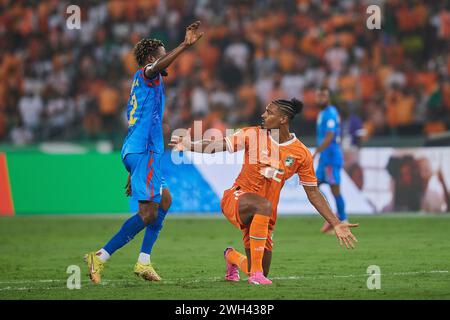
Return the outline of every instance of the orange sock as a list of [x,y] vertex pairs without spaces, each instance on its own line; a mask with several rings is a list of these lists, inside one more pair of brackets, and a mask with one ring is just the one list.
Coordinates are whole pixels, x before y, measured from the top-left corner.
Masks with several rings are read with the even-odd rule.
[[226,257],[228,261],[229,262],[233,264],[237,265],[240,270],[245,273],[248,274],[248,263],[246,255],[244,255],[237,251],[233,249],[228,252]]
[[255,214],[251,223],[249,231],[250,244],[251,258],[251,273],[256,272],[263,272],[262,261],[266,242],[268,233],[268,228],[270,217],[265,215]]

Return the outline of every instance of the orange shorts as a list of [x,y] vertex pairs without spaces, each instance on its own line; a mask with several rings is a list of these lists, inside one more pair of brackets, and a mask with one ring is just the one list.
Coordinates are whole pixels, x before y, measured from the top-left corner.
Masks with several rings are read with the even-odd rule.
[[246,193],[240,190],[236,190],[235,186],[231,188],[224,191],[223,196],[221,202],[221,206],[222,212],[227,219],[235,226],[240,229],[246,228],[245,227],[240,218],[239,211],[239,197]]
[[[236,186],[231,188],[224,191],[223,196],[221,202],[221,207],[223,215],[235,226],[241,230],[242,230],[244,246],[246,249],[250,248],[249,227],[244,225],[240,218],[239,211],[239,199],[245,192],[240,190],[236,190]],[[273,238],[273,230],[274,224],[271,219],[269,227],[268,237],[266,242],[265,249],[272,251],[273,243],[272,236]]]

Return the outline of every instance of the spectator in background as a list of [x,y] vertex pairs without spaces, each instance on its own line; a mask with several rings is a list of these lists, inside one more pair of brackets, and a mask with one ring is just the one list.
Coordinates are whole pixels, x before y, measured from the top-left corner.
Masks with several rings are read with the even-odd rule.
[[325,56],[325,60],[328,66],[332,73],[339,73],[343,69],[349,58],[349,54],[348,54],[347,50],[344,49],[339,42],[336,42],[333,46],[326,51]]
[[255,59],[253,61],[253,67],[255,74],[255,79],[260,79],[267,75],[273,74],[277,70],[278,66],[277,60],[269,55],[267,47],[263,45],[260,49],[256,51],[255,55]]
[[350,106],[348,104],[342,103],[340,109],[339,107],[341,117],[342,125],[342,145],[344,149],[355,148],[359,148],[362,142],[366,135],[363,125],[362,119],[359,115],[352,111]]
[[240,71],[244,73],[248,71],[249,62],[252,55],[252,47],[250,43],[244,39],[240,33],[233,33],[231,43],[226,46],[224,53],[224,59],[229,59]]
[[303,92],[305,84],[305,78],[304,73],[299,63],[297,63],[293,68],[283,75],[281,79],[281,87],[288,97],[292,97],[303,98]]
[[65,128],[69,126],[73,111],[73,104],[69,103],[68,99],[65,99],[63,95],[54,89],[49,87],[46,93],[45,97],[46,102],[44,111],[44,115],[46,119],[46,125],[44,129],[44,138],[47,140],[52,140],[56,137],[64,137],[63,133]]
[[196,83],[195,83],[191,93],[191,102],[190,100],[192,116],[197,118],[206,115],[209,111],[209,94],[205,88],[205,87],[201,85],[201,81],[197,79]]
[[222,109],[226,111],[236,106],[234,96],[227,90],[226,89],[225,85],[220,81],[216,81],[211,91],[209,100],[212,105],[214,105],[220,109]]
[[260,120],[260,113],[258,109],[258,106],[260,103],[257,96],[256,90],[252,82],[250,77],[247,77],[240,89],[239,88],[237,106],[238,110],[237,115],[237,119],[233,119],[233,124],[237,125],[239,120],[247,124],[256,123]]
[[20,112],[21,119],[23,120],[24,129],[28,131],[33,139],[39,134],[41,127],[42,120],[41,120],[44,107],[43,102],[40,95],[27,91],[20,99],[18,103],[18,107]]
[[99,109],[102,125],[103,130],[110,134],[115,130],[117,123],[117,117],[119,105],[119,94],[118,90],[108,83],[99,93],[98,96]]
[[12,142],[16,145],[25,145],[30,143],[33,141],[33,137],[31,132],[23,127],[20,122],[19,124],[12,129],[10,133],[10,138]]
[[264,100],[264,105],[266,106],[272,101],[276,100],[278,96],[278,99],[288,99],[288,94],[283,88],[281,85],[281,80],[282,78],[280,74],[277,74],[274,79],[273,81],[273,85],[269,92],[268,92],[265,102]]
[[[105,0],[81,2],[82,30],[68,30],[65,25],[65,9],[70,2],[46,0],[29,2],[5,0],[0,17],[0,57],[0,116],[1,122],[0,139],[11,143],[11,130],[25,126],[33,139],[15,139],[24,142],[45,139],[74,139],[86,136],[95,139],[107,135],[112,139],[111,128],[122,118],[131,85],[128,80],[136,68],[131,49],[137,39],[149,36],[163,39],[166,45],[172,46],[181,41],[183,26],[195,16],[201,16],[209,33],[199,47],[183,56],[166,79],[168,97],[167,112],[172,115],[167,125],[172,129],[188,126],[193,113],[206,114],[212,111],[205,103],[205,99],[222,100],[215,104],[214,115],[224,115],[222,126],[241,126],[261,110],[276,92],[289,98],[293,96],[305,99],[305,114],[293,131],[302,129],[302,134],[314,135],[313,119],[318,111],[306,102],[309,98],[309,88],[326,84],[334,90],[343,102],[352,104],[354,111],[360,115],[367,131],[367,138],[389,134],[432,134],[448,130],[450,126],[450,30],[450,7],[442,1],[416,0],[412,2],[387,0],[380,3],[385,16],[382,29],[376,32],[365,29],[359,17],[368,4],[357,1],[332,1],[324,5],[319,1],[281,2],[272,0],[236,2],[182,0],[178,1]],[[37,111],[41,100],[42,111],[37,124],[36,117],[23,113],[29,100]],[[239,100],[250,102],[250,108],[234,109]],[[52,87],[61,96],[49,98],[48,87]],[[112,130],[121,140],[125,134],[125,127],[121,130]],[[56,110],[66,110],[69,116],[55,115]],[[33,101],[25,94],[29,88],[33,94]],[[42,128],[54,127],[51,134]],[[223,83],[223,88],[217,89],[217,82]],[[47,113],[49,102],[53,111]]]
[[243,73],[241,69],[232,61],[230,57],[225,57],[223,61],[219,64],[218,71],[219,78],[230,92],[233,91],[241,85],[243,78]]

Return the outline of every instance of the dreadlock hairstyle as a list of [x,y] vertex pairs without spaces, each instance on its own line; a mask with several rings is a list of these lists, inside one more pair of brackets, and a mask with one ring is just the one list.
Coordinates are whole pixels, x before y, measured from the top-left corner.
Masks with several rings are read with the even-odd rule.
[[288,116],[290,120],[294,118],[296,114],[301,113],[303,108],[303,103],[299,100],[295,98],[293,98],[290,100],[278,99],[273,101],[279,108],[281,112]]
[[143,67],[147,62],[148,56],[153,54],[158,48],[159,47],[164,46],[164,44],[160,41],[161,40],[144,38],[145,39],[142,39],[135,45],[134,50],[134,55],[137,62],[140,67]]

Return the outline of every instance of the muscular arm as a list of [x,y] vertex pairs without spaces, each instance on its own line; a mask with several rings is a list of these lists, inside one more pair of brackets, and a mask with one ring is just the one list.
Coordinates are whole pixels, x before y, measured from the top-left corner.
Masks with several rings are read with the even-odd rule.
[[340,222],[334,214],[331,209],[327,201],[317,186],[303,186],[306,193],[309,201],[324,218],[324,219],[334,227],[340,223]]
[[190,25],[186,28],[186,32],[184,41],[176,48],[162,57],[152,64],[145,68],[144,73],[147,78],[151,78],[156,75],[164,71],[181,53],[194,44],[203,36],[203,32],[198,34],[198,29],[200,25],[200,21],[196,21],[196,22]]
[[170,144],[168,145],[175,148],[175,150],[181,151],[188,150],[193,152],[202,153],[206,153],[213,154],[211,153],[226,151],[227,147],[226,141],[225,139],[215,140],[210,140],[206,139],[195,141],[191,141],[190,129],[189,128],[184,136],[172,135]]
[[201,140],[193,142],[191,140],[188,150],[199,153],[207,153],[211,154],[217,152],[221,152],[226,151],[227,148],[225,139],[219,140],[211,140],[203,139],[205,140]]
[[351,232],[350,228],[359,226],[356,224],[341,223],[333,213],[326,200],[322,194],[317,186],[304,186],[304,189],[310,202],[318,211],[333,227],[336,235],[339,241],[341,246],[346,245],[347,249],[354,248],[353,241],[358,241]]
[[179,46],[162,57],[152,64],[145,68],[144,73],[147,78],[151,78],[160,73],[168,67],[170,66],[170,65],[182,52],[186,50],[189,46],[183,41]]
[[334,133],[330,131],[328,131],[324,139],[321,144],[317,147],[314,153],[314,157],[315,156],[319,154],[328,147],[333,139],[334,135]]

